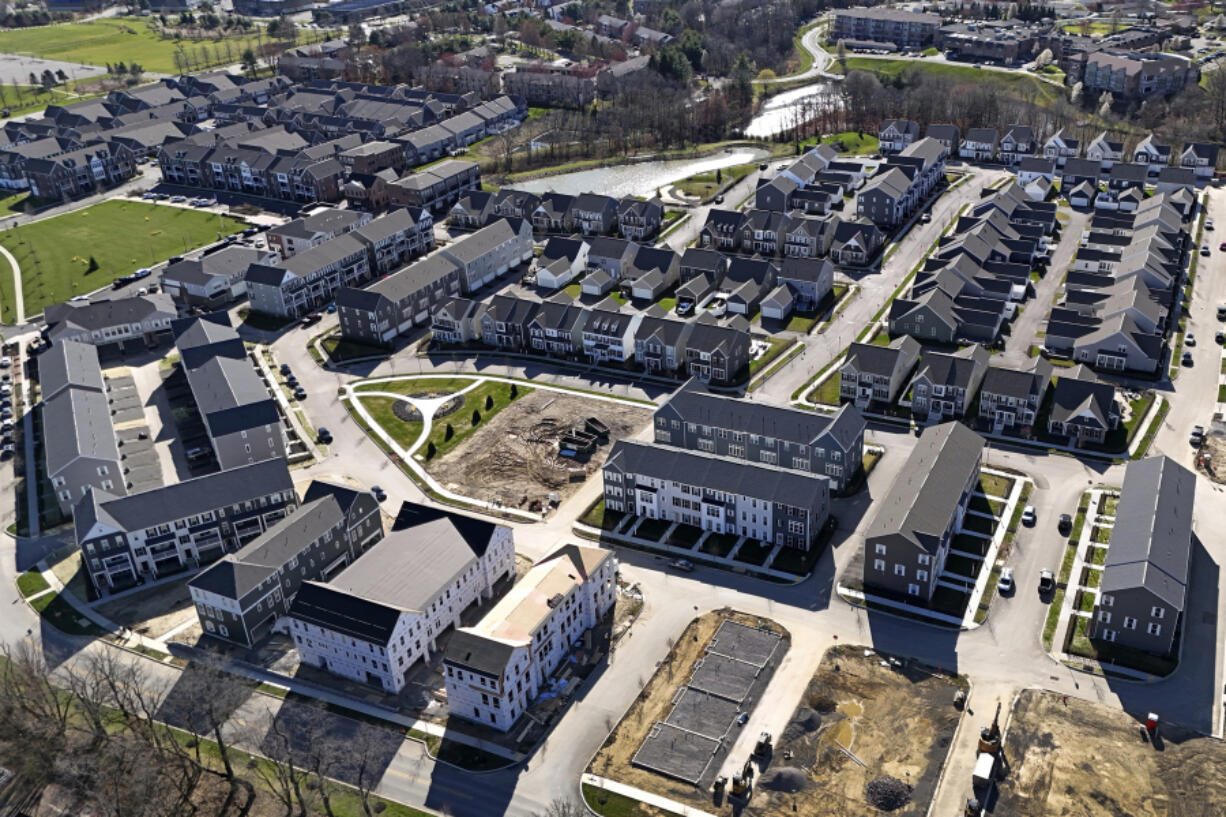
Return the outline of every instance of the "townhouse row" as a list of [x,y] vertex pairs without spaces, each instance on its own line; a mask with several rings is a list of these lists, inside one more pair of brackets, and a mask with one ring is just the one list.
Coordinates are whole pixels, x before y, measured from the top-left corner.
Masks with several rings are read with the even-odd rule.
[[[964,134],[956,125],[929,123],[923,136],[940,142],[949,155],[972,161],[1000,163],[1013,166],[1030,157],[1052,160],[1061,168],[1071,159],[1083,156],[1082,140],[1062,127],[1042,142],[1031,125],[1011,124],[1002,133],[994,128],[968,128]],[[1176,153],[1171,146],[1160,143],[1150,134],[1126,151],[1124,142],[1102,132],[1084,147],[1084,159],[1098,163],[1100,174],[1107,174],[1115,164],[1123,161],[1146,165],[1148,178],[1156,178],[1164,167],[1190,169],[1197,181],[1212,178],[1215,172],[1220,145],[1206,142],[1188,142]],[[887,119],[881,125],[878,135],[882,152],[886,154],[896,153],[921,140],[920,125],[912,120]]]
[[1031,293],[1031,272],[1046,264],[1053,247],[1053,236],[1058,226],[1055,203],[1031,201],[1017,184],[990,193],[957,218],[950,233],[942,235],[920,266],[906,296],[893,299],[888,308],[888,331],[891,336],[909,336],[926,342],[943,344],[972,343],[997,344],[1005,328]]
[[852,343],[839,371],[839,399],[865,411],[882,412],[896,405],[909,408],[914,419],[923,425],[972,418],[976,428],[990,433],[1028,439],[1048,439],[1077,446],[1105,444],[1112,432],[1120,428],[1121,410],[1114,385],[1099,380],[1083,365],[1055,370],[1045,358],[1037,358],[1024,367],[992,365],[987,351],[976,345],[955,352],[922,347],[911,337],[901,337],[884,346],[861,343]]
[[475,190],[466,194],[448,211],[447,218],[451,225],[464,228],[480,228],[499,218],[514,217],[529,221],[534,231],[541,233],[579,234],[589,236],[616,234],[625,239],[640,241],[654,236],[662,226],[665,210],[659,199],[644,200],[633,197],[616,198],[596,193],[586,193],[575,196],[557,193],[532,194],[508,188],[492,192]]

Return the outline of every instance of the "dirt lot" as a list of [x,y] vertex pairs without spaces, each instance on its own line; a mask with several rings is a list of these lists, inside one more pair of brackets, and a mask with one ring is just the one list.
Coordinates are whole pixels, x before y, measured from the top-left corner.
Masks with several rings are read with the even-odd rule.
[[[152,638],[158,638],[181,624],[197,621],[187,584],[187,578],[180,580],[152,587],[112,601],[102,603],[97,608],[100,613],[113,621],[142,635]],[[191,639],[190,632],[178,640]]]
[[722,622],[728,620],[752,626],[766,626],[788,639],[787,631],[768,620],[726,609],[708,613],[691,622],[676,641],[676,645],[644,687],[638,698],[605,743],[588,768],[590,773],[656,793],[713,813],[732,813],[726,801],[720,812],[715,811],[710,793],[632,765],[632,760],[653,724],[665,719],[672,708],[677,689],[688,681],[693,662],[702,655]]
[[[882,667],[880,654],[865,655],[862,647],[838,647],[828,651],[784,733],[778,737],[771,762],[758,779],[747,813],[761,816],[794,813],[811,817],[841,817],[883,813],[866,803],[865,786],[882,775],[895,778],[915,787],[909,803],[889,813],[907,817],[917,817],[927,812],[961,713],[951,703],[960,682],[945,675],[934,675],[919,667]],[[800,791],[791,791],[771,778],[794,778]],[[864,766],[851,759],[837,744],[849,750]]]
[[1140,724],[1126,713],[1091,702],[1069,699],[1066,706],[1060,695],[1027,689],[1020,695],[1009,723],[1004,748],[1006,776],[1000,783],[994,814],[1039,817],[1050,815],[1076,815],[1080,817],[1219,817],[1226,808],[1226,743],[1163,725],[1157,747],[1140,739]]
[[[512,507],[521,507],[557,492],[563,502],[583,485],[583,480],[569,481],[567,468],[582,467],[587,477],[597,474],[615,440],[635,434],[651,420],[650,407],[596,400],[579,396],[537,389],[523,395],[500,411],[446,455],[426,464],[427,470],[446,487],[460,494],[485,499],[493,497]],[[584,419],[595,416],[609,427],[610,443],[600,445],[586,464],[557,456],[557,440],[573,426],[582,427]]]

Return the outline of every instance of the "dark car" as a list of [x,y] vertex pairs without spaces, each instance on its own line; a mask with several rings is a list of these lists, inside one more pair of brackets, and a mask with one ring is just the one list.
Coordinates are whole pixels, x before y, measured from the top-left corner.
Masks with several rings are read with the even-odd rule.
[[307,397],[307,393],[305,389],[299,386],[300,387],[295,388],[293,393],[296,400],[302,401]]
[[1068,535],[1071,533],[1073,521],[1071,516],[1068,514],[1062,514],[1059,519],[1058,524],[1058,532],[1063,535]]
[[291,367],[286,363],[282,363],[279,368],[281,375],[289,375],[291,372]]
[[1056,583],[1054,574],[1049,570],[1044,569],[1040,571],[1039,580],[1039,591],[1040,595],[1046,596],[1054,591]]
[[378,502],[382,502],[386,500],[387,496],[383,489],[377,485],[371,487],[371,492],[375,497]]
[[334,440],[328,429],[324,427],[320,427],[317,431],[317,442],[324,444],[329,444]]
[[322,320],[322,315],[318,313],[312,313],[301,318],[300,323],[302,327],[308,327]]
[[247,228],[242,231],[242,235],[247,237],[252,236],[259,232],[259,231],[256,227],[252,226]]

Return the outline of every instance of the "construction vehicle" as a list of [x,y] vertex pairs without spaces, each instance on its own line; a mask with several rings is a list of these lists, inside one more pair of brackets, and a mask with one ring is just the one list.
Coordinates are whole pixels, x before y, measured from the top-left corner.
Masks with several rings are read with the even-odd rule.
[[977,793],[982,792],[982,801],[987,802],[995,780],[997,759],[1001,746],[1001,732],[999,724],[999,717],[1002,705],[998,702],[994,717],[990,726],[981,729],[978,744],[978,753],[972,777],[972,785]]
[[747,759],[742,770],[739,774],[733,776],[731,784],[731,795],[738,797],[748,797],[754,775],[754,769],[750,760]]
[[753,753],[754,756],[759,757],[766,756],[771,752],[772,746],[772,735],[768,732],[762,732],[758,740]]

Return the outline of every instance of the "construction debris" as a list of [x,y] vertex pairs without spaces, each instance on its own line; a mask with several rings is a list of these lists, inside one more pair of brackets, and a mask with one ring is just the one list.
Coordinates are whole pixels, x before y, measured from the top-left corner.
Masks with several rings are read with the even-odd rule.
[[869,804],[882,811],[892,811],[903,807],[911,800],[913,788],[899,779],[887,776],[883,776],[874,779],[866,785],[865,796]]
[[786,793],[797,793],[808,787],[810,780],[808,773],[800,768],[785,766],[772,769],[765,773],[760,780],[760,785],[768,790]]

